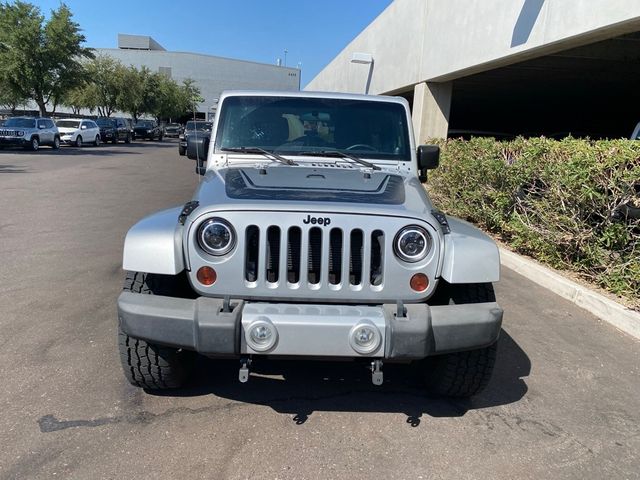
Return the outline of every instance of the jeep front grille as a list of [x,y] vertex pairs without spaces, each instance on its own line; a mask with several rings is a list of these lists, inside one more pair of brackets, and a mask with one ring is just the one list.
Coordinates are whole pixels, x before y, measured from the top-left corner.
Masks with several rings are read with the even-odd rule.
[[352,287],[381,286],[384,278],[384,264],[383,257],[385,236],[382,230],[364,231],[359,228],[345,231],[341,228],[323,228],[319,227],[303,228],[293,225],[286,230],[274,225],[261,228],[252,224],[245,229],[244,277],[249,287],[254,287],[263,282],[274,286],[283,283],[292,289],[297,289],[300,283],[307,283],[312,290],[327,287],[333,290],[339,290],[347,283]]

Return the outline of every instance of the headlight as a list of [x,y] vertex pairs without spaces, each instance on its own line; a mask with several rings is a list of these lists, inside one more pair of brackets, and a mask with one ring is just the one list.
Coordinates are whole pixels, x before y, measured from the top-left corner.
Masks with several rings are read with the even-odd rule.
[[397,257],[406,262],[417,262],[425,258],[430,251],[432,242],[430,234],[424,229],[418,226],[408,226],[399,231],[394,240],[394,251]]
[[198,242],[201,248],[206,252],[212,255],[219,256],[227,254],[234,248],[236,241],[236,236],[232,226],[222,219],[217,218],[213,218],[206,221],[199,227],[198,234]]
[[16,132],[18,137],[20,137],[24,136],[25,132],[23,131],[18,131]]

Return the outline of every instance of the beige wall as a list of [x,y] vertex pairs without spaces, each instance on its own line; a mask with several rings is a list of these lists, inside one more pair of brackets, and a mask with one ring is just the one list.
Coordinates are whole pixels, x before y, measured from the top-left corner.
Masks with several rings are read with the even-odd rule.
[[374,60],[370,93],[391,93],[404,90],[422,81],[444,81],[541,55],[608,38],[640,29],[640,0],[396,0],[359,35],[322,71],[307,85],[306,90],[336,91],[364,93],[369,66],[349,63],[354,52],[372,53]]

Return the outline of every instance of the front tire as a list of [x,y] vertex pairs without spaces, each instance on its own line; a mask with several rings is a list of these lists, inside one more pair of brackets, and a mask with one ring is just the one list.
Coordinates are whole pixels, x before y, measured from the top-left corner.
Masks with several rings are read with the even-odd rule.
[[[129,336],[119,326],[118,331],[118,346],[124,375],[131,384],[149,390],[160,390],[180,388],[185,384],[193,368],[195,356],[194,352],[162,346]],[[176,295],[175,287],[179,279],[173,276],[158,275],[136,272],[127,272],[124,284],[123,291],[152,295]]]
[[99,135],[96,135],[94,139],[94,145],[95,147],[99,147],[100,145],[100,140],[101,140]]
[[132,140],[132,135],[129,133],[128,133],[125,139],[125,144],[130,144]]
[[180,156],[185,156],[186,154],[186,147],[180,146],[179,147],[178,151]]
[[60,139],[57,135],[56,137],[55,135],[54,140],[52,147],[55,151],[56,150],[60,149]]
[[77,138],[76,137],[75,146],[78,148],[82,148],[83,144],[83,140],[81,136],[79,134]]
[[29,143],[28,145],[28,149],[32,151],[38,151],[40,146],[40,143],[38,138],[37,137],[33,137]]
[[[468,351],[450,353],[427,358],[422,362],[428,389],[435,394],[452,397],[470,397],[483,391],[490,381],[495,363],[497,351],[497,342],[487,347]],[[441,280],[442,283],[433,298],[434,304],[468,304],[490,302],[495,302],[495,296],[493,287],[490,283],[484,284],[465,284],[451,285]]]

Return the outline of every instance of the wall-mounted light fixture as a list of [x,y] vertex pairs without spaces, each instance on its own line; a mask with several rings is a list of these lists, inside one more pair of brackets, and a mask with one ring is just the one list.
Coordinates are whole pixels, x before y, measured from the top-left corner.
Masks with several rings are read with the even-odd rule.
[[367,80],[365,87],[365,94],[369,94],[369,89],[372,77],[373,69],[374,62],[373,55],[369,53],[362,53],[354,52],[351,59],[351,63],[369,65],[369,68]]

